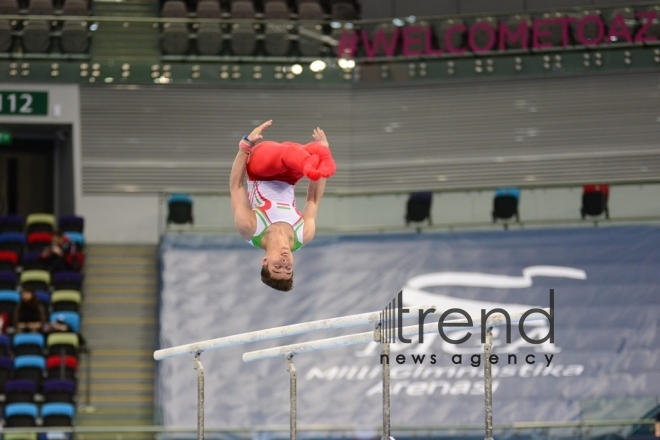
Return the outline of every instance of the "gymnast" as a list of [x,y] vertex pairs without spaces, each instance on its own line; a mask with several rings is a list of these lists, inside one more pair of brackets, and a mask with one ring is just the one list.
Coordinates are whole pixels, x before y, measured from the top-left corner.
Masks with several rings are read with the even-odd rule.
[[[315,221],[320,201],[324,191],[326,178],[332,176],[336,169],[325,133],[319,127],[313,130],[313,142],[303,145],[291,142],[262,141],[262,132],[273,124],[271,119],[258,127],[240,141],[237,155],[233,163],[230,178],[231,202],[235,223],[240,235],[255,247],[265,249],[265,255],[262,260],[261,281],[276,290],[287,291],[293,289],[293,253],[312,240],[315,234]],[[304,176],[309,179],[306,202],[302,214],[297,210],[294,190],[295,184]],[[246,171],[247,177],[247,191],[244,184]]]

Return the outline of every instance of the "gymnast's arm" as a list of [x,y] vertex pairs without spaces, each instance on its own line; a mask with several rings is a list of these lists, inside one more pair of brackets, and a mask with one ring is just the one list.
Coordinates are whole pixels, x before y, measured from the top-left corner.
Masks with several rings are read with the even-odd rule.
[[316,181],[310,181],[308,185],[306,203],[303,212],[304,225],[303,230],[303,243],[306,244],[313,240],[315,233],[315,221],[317,216],[319,204],[324,192],[326,182],[326,178],[321,178]]
[[229,181],[232,209],[236,226],[241,236],[247,240],[251,239],[256,229],[256,214],[252,211],[244,184],[248,159],[249,154],[256,143],[263,139],[262,132],[273,124],[271,119],[254,129],[247,137],[249,142],[241,141],[237,155],[233,163]]
[[246,189],[244,185],[248,155],[249,154],[240,148],[233,163],[229,181],[232,209],[236,226],[241,237],[247,240],[251,239],[256,229],[256,217],[250,206]]
[[[308,185],[306,204],[303,211],[304,226],[303,229],[303,243],[306,244],[312,240],[315,234],[315,221],[317,216],[319,204],[324,192],[326,182],[326,178],[321,178],[316,181],[310,181]],[[318,127],[313,130],[313,137],[315,141],[329,148],[329,144],[326,136],[323,130]]]

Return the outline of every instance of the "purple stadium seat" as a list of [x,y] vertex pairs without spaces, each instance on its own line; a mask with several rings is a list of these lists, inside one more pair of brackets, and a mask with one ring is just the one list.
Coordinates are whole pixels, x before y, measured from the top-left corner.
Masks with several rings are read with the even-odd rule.
[[82,277],[79,272],[71,271],[61,271],[53,274],[52,283],[54,290],[75,290],[80,291],[82,284]]
[[0,233],[7,232],[24,232],[24,217],[19,215],[4,215],[0,217]]
[[10,380],[6,382],[4,387],[5,395],[5,403],[7,404],[24,402],[26,403],[30,403],[34,402],[34,396],[36,392],[36,383],[30,380],[16,379],[14,380]]
[[72,380],[48,379],[43,386],[43,394],[46,402],[60,402],[73,403],[75,394],[75,382]]
[[8,357],[11,355],[10,342],[9,337],[6,335],[0,335],[0,356],[4,357]]
[[48,265],[46,260],[42,260],[40,257],[41,252],[28,252],[23,255],[21,261],[23,270],[48,270]]
[[58,227],[60,231],[65,232],[71,232],[84,233],[84,218],[76,216],[60,216],[58,220]]
[[0,290],[14,290],[18,284],[18,275],[14,272],[4,271],[0,273]]
[[7,357],[0,357],[0,389],[4,389],[5,384],[11,376],[13,369],[13,362],[11,358]]

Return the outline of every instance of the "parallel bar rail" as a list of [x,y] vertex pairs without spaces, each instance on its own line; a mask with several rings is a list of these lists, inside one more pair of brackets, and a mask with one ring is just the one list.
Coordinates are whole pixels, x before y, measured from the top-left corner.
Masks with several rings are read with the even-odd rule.
[[[326,319],[256,331],[192,343],[165,349],[161,349],[154,352],[154,360],[161,360],[172,357],[190,354],[194,355],[206,351],[288,336],[304,334],[312,331],[345,328],[355,326],[370,324],[376,326],[380,321],[380,311]],[[403,317],[409,319],[417,317],[416,310],[438,309],[435,305],[422,305],[418,306],[407,306],[410,312]],[[369,335],[373,339],[373,330]]]
[[[265,359],[289,356],[290,355],[310,352],[345,346],[360,344],[372,341],[374,336],[374,331],[361,333],[318,340],[254,351],[243,354],[243,361],[247,363]],[[458,324],[466,324],[466,326],[456,327],[450,327],[443,330],[447,332],[457,331],[482,327],[480,317],[471,317],[473,325],[467,327],[467,319],[462,319],[447,321],[447,323]],[[498,326],[506,323],[505,316],[499,313],[495,313],[488,318],[487,323],[490,326]],[[420,325],[402,327],[401,335],[405,337],[410,337],[418,335],[420,331]],[[438,323],[435,322],[423,325],[423,334],[433,333],[438,331]],[[510,313],[511,324],[519,322],[521,317],[526,311]],[[546,320],[545,316],[541,317],[535,316],[531,316],[525,321]],[[542,309],[549,313],[551,309]]]

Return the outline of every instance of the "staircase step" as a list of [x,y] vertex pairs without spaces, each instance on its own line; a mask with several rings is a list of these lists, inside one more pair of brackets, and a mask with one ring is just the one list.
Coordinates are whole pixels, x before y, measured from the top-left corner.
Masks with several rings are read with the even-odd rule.
[[[76,422],[77,426],[152,426],[154,419],[154,389],[156,364],[152,357],[158,334],[157,308],[158,304],[158,289],[157,250],[155,246],[118,246],[92,245],[87,248],[84,293],[82,313],[82,331],[91,350],[91,359],[82,357],[78,381],[79,402],[84,410],[87,390],[90,394],[90,404],[94,410],[90,412],[79,411]],[[156,435],[147,433],[91,434],[76,434],[76,439],[153,439]],[[109,37],[107,23],[98,29],[105,28],[107,42]],[[105,4],[100,7],[106,9],[109,5]],[[89,365],[90,371],[88,378],[87,371]],[[99,35],[97,31],[95,42]]]
[[157,287],[155,283],[152,285],[122,285],[102,284],[90,285],[86,283],[84,289],[85,300],[89,296],[97,295],[104,296],[116,295],[117,293],[151,296],[157,295]]
[[148,317],[154,319],[156,315],[155,303],[133,303],[108,303],[102,304],[86,303],[84,318],[87,324],[94,323],[92,324],[105,323],[99,320],[106,318],[124,317],[127,318],[144,318]]

